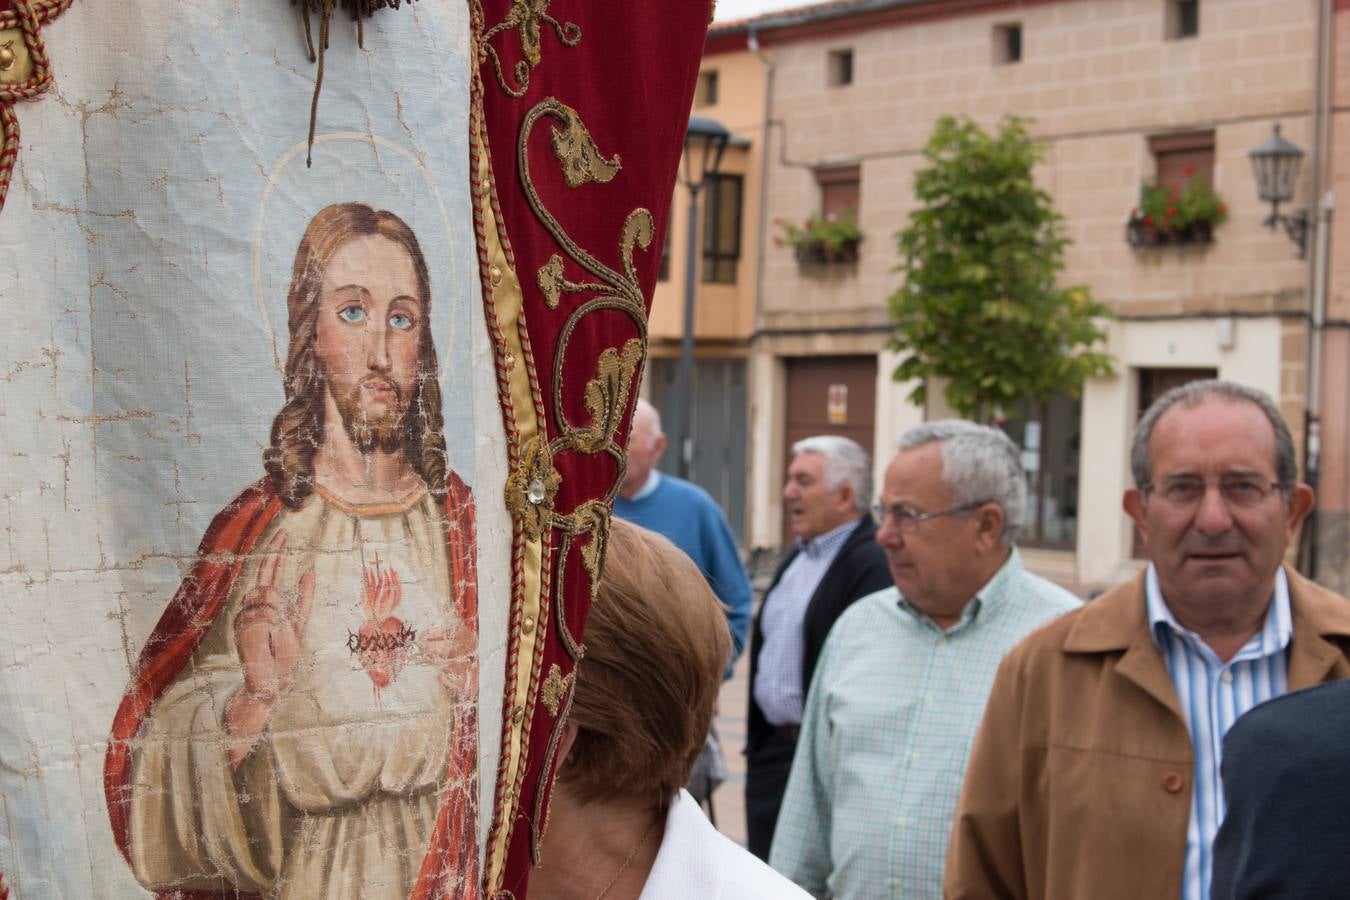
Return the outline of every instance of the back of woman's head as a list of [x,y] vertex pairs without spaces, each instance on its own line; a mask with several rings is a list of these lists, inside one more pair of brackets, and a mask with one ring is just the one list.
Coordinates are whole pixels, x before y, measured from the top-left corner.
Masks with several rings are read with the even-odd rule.
[[732,648],[724,611],[696,565],[665,537],[614,518],[598,591],[584,630],[585,655],[579,665],[570,715],[578,734],[558,777],[580,802],[625,798],[664,809],[687,779],[707,735],[722,674]]

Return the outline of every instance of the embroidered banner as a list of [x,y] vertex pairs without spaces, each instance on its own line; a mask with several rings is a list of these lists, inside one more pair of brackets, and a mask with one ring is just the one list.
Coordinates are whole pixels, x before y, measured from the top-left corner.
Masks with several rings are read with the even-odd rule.
[[0,342],[0,412],[6,432],[0,610],[0,870],[14,897],[522,897],[539,832],[592,584],[602,565],[609,512],[645,345],[646,314],[708,10],[643,2],[617,15],[590,2],[284,3],[92,6],[0,0],[0,51],[16,28],[28,94],[4,93],[6,57],[0,56],[0,160],[14,167],[0,213],[0,296],[12,319]]

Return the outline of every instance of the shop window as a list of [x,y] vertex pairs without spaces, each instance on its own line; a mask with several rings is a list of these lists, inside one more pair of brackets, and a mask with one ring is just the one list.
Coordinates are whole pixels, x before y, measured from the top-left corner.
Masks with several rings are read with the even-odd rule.
[[833,87],[845,86],[853,83],[854,73],[854,54],[852,49],[830,50],[827,56],[827,85]]
[[703,232],[702,281],[709,283],[735,283],[737,266],[741,255],[741,223],[743,178],[738,175],[717,175],[707,183]]
[[1023,48],[1021,23],[1006,23],[993,26],[993,48],[994,64],[999,65],[1015,64],[1021,61]]
[[1010,414],[1005,431],[1022,449],[1022,461],[1028,489],[1026,511],[1018,543],[1053,548],[1072,549],[1076,541],[1078,510],[1079,460],[1081,445],[1081,401],[1066,394],[1057,394],[1044,404],[1025,400]]

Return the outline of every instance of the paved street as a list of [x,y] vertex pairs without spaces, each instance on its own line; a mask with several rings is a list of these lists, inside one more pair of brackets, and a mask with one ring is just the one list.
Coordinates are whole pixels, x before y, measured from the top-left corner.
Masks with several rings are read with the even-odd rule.
[[730,777],[713,795],[716,826],[719,830],[744,846],[746,840],[744,798],[745,761],[743,753],[746,737],[746,719],[749,683],[748,675],[749,655],[746,651],[737,662],[732,678],[723,683],[720,693],[716,725],[727,761]]

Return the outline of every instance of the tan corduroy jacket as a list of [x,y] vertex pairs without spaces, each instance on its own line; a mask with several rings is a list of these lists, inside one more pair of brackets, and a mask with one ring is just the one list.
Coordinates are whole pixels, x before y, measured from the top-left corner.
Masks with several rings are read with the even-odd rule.
[[[951,900],[1018,898],[1051,900],[1175,898],[1180,894],[1190,808],[1193,762],[1190,739],[1166,666],[1149,632],[1142,574],[1137,577],[1033,633],[1009,653],[999,669],[969,763],[947,857],[943,894]],[[1350,676],[1350,602],[1288,570],[1293,628],[1288,682],[1290,690]]]

